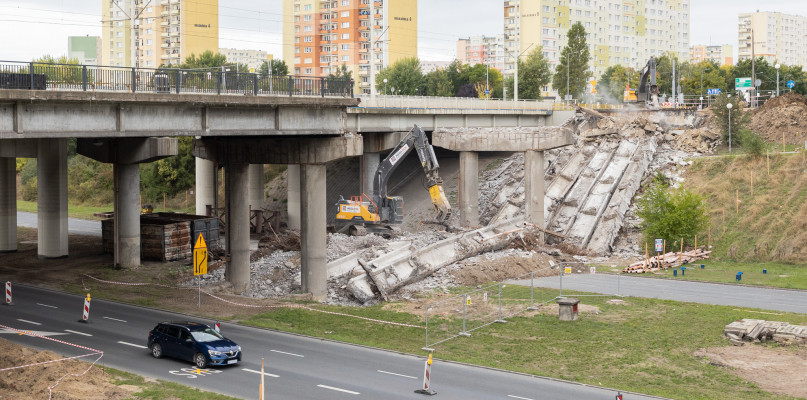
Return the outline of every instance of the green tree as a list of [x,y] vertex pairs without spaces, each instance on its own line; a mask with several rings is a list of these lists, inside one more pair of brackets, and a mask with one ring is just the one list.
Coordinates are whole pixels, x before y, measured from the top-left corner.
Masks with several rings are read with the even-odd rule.
[[178,154],[149,164],[141,164],[141,189],[146,199],[157,199],[162,198],[163,193],[172,196],[190,188],[194,185],[195,179],[195,160],[192,153],[192,137],[180,137],[178,140]]
[[[716,97],[711,109],[716,118],[718,125],[721,129],[722,137],[725,143],[728,143],[729,135],[729,115],[731,115],[731,129],[732,135],[731,139],[732,145],[740,145],[742,139],[740,133],[750,118],[750,113],[743,109],[744,102],[739,95],[731,96],[726,92]],[[733,104],[730,110],[726,107],[729,102]]]
[[[409,57],[400,60],[390,66],[383,69],[376,75],[376,89],[378,93],[392,94],[394,89],[394,94],[399,95],[417,95],[420,91],[422,94],[423,76],[419,60],[415,57]],[[387,79],[386,85],[383,79]]]
[[[519,99],[530,99],[537,100],[541,99],[543,88],[548,85],[551,79],[551,74],[549,64],[543,54],[543,48],[540,45],[529,53],[525,59],[518,58]],[[514,94],[514,81],[513,77],[508,77],[505,82],[508,93]]]
[[288,67],[284,61],[279,59],[271,59],[273,60],[264,61],[259,70],[260,75],[270,75],[270,69],[271,71],[271,75],[276,76],[289,75]]
[[348,80],[352,79],[352,71],[348,68],[346,64],[343,63],[341,66],[336,68],[335,72],[328,75],[328,79]]
[[556,66],[554,75],[552,79],[552,85],[558,92],[563,97],[567,92],[576,97],[581,97],[586,89],[587,82],[587,78],[592,75],[588,68],[590,57],[590,53],[586,41],[586,32],[581,22],[574,23],[567,33],[567,45],[561,50],[560,63]]
[[[83,81],[83,74],[78,60],[73,58],[62,56],[55,58],[49,55],[44,56],[33,60],[34,64],[34,74],[45,74],[47,81],[57,81],[62,84],[67,83],[78,84]],[[59,68],[53,68],[40,64],[60,64]],[[28,67],[18,71],[21,73],[29,73]]]
[[469,83],[467,80],[467,75],[463,72],[470,66],[461,63],[455,59],[447,66],[445,70],[447,74],[448,78],[451,83],[451,88],[452,96],[456,96],[461,87]]
[[424,94],[428,96],[434,96],[449,97],[454,96],[455,92],[453,85],[449,77],[449,72],[445,69],[437,69],[424,76]]
[[682,239],[688,243],[693,243],[695,236],[700,234],[707,228],[709,219],[707,204],[701,196],[682,187],[677,189],[670,187],[663,178],[657,176],[650,187],[644,192],[643,196],[639,199],[637,215],[643,220],[641,225],[646,243],[652,243],[657,238],[664,239],[670,245],[677,243]]
[[[185,62],[180,65],[179,68],[186,69],[214,68],[223,66],[228,64],[226,56],[217,52],[213,53],[210,49],[200,54],[198,57],[193,53],[186,57]],[[248,68],[241,70],[241,71],[248,72]]]
[[486,64],[478,64],[465,68],[462,72],[463,80],[473,85],[477,92],[478,97],[485,98],[485,95],[486,83],[490,91],[490,97],[495,98],[501,98],[502,92],[502,84],[503,78],[500,72],[495,69],[490,69]]
[[726,92],[727,88],[725,84],[725,78],[721,74],[721,69],[715,62],[709,60],[693,65],[687,69],[686,73],[682,78],[681,84],[685,94],[706,97],[707,89],[714,88],[721,89],[722,92]]
[[610,75],[608,79],[608,90],[610,94],[618,102],[624,102],[624,93],[628,84],[629,84],[631,89],[638,89],[640,78],[640,73],[631,68],[627,68],[621,65],[617,65],[610,68]]

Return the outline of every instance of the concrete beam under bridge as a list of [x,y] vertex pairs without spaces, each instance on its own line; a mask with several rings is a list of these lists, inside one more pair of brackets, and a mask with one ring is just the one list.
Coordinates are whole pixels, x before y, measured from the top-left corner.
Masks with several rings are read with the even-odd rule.
[[154,161],[178,154],[178,144],[176,138],[114,138],[112,139],[78,139],[77,144],[77,153],[98,161],[114,164],[114,179],[115,195],[114,208],[115,228],[114,250],[115,264],[125,268],[131,268],[141,264],[140,217],[139,201],[140,193],[140,175],[139,164]]
[[520,151],[525,153],[525,193],[527,217],[526,221],[542,228],[544,227],[544,178],[543,151],[574,144],[576,139],[574,132],[570,129],[560,127],[520,128],[440,129],[433,133],[432,145],[461,152],[460,165],[461,188],[460,203],[460,220],[463,226],[469,227],[478,223],[478,159],[475,152],[484,151],[506,151],[515,152]]
[[230,138],[209,138],[195,139],[193,152],[194,156],[223,163],[229,160],[252,164],[321,164],[342,158],[362,155],[363,145],[362,136],[350,134],[336,137],[319,137],[313,138],[287,137],[253,138],[236,137]]

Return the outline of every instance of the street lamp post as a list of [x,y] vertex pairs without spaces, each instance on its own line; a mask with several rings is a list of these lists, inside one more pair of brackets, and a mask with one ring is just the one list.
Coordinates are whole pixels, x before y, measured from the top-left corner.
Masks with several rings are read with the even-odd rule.
[[731,103],[727,103],[726,108],[728,109],[728,113],[729,141],[728,146],[729,144],[729,151],[731,154],[732,149],[731,130],[731,111],[733,106]]
[[570,82],[570,72],[569,68],[570,62],[569,56],[573,54],[578,54],[584,50],[580,50],[576,52],[571,52],[566,56],[567,70],[567,91],[565,100],[568,101],[570,100],[570,86],[569,88]]
[[387,84],[388,80],[385,78],[383,79],[384,87],[384,94],[386,97],[387,91]]
[[776,81],[776,93],[777,97],[778,97],[780,93],[779,88],[779,70],[781,66],[777,63],[775,66],[777,76]]

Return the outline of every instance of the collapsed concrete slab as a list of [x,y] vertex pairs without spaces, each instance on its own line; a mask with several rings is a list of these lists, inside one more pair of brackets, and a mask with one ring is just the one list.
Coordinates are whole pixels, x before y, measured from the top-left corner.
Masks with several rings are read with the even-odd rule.
[[[348,281],[347,288],[356,299],[365,303],[379,296],[386,301],[389,295],[405,285],[419,281],[446,266],[466,258],[487,252],[501,249],[508,245],[525,227],[523,217],[507,220],[445,239],[423,248],[403,247],[372,260],[355,259],[353,271],[354,276]],[[335,261],[334,270],[344,268],[346,263],[352,262],[349,258]]]

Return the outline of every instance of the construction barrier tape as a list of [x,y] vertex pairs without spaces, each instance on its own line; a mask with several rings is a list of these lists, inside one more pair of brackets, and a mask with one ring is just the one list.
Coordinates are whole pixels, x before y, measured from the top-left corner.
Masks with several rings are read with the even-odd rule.
[[[273,309],[280,308],[303,309],[310,311],[353,318],[384,324],[403,327],[426,329],[424,326],[380,320],[371,318],[336,312],[318,309],[302,305],[253,305],[234,302],[205,291],[200,292],[210,297],[223,302],[241,307],[258,308],[268,308]],[[198,287],[192,287],[172,286],[161,284],[119,282],[103,280],[86,274],[84,276],[99,282],[109,284],[129,286],[154,286],[175,289],[191,290],[198,291]]]

